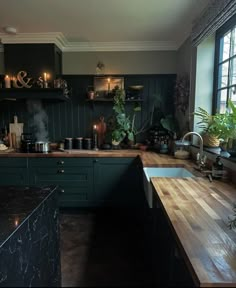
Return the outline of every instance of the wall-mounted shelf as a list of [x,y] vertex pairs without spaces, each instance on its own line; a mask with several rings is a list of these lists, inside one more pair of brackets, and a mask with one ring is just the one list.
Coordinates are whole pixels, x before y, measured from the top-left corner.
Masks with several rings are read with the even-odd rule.
[[0,91],[0,101],[5,100],[35,100],[56,101],[67,101],[71,98],[64,94],[64,90],[61,88],[1,88]]
[[[112,102],[115,100],[112,98],[97,98],[93,99],[86,99],[87,102]],[[125,101],[126,103],[129,102],[143,102],[143,99],[126,99]]]

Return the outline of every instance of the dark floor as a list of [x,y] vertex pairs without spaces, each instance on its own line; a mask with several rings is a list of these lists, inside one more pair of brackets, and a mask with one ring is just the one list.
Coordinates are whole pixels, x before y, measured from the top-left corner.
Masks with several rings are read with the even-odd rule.
[[142,212],[122,209],[102,209],[94,211],[84,211],[80,213],[69,214],[68,212],[62,211],[61,216],[61,254],[62,276],[62,287],[109,286],[141,286],[146,287],[154,284],[151,256],[149,249],[148,240],[144,236],[145,224],[143,220]]

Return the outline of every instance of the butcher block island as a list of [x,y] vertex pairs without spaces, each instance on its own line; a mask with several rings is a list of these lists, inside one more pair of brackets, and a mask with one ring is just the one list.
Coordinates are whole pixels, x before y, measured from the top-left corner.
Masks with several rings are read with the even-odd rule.
[[192,173],[193,177],[188,178],[154,177],[150,179],[153,192],[154,208],[149,210],[151,216],[152,236],[150,244],[153,248],[153,262],[160,263],[163,268],[163,275],[168,285],[181,282],[180,276],[189,275],[183,284],[204,287],[236,287],[236,232],[228,228],[228,217],[233,215],[233,207],[236,202],[236,187],[232,184],[217,180],[210,181],[203,175],[194,169],[195,163],[190,160],[184,160],[176,159],[170,155],[158,154],[154,152],[135,150],[101,151],[70,151],[66,152],[55,152],[46,154],[40,153],[0,153],[1,172],[5,175],[1,184],[5,185],[16,176],[19,185],[44,185],[54,184],[58,185],[61,192],[60,201],[60,207],[102,207],[111,206],[143,208],[145,200],[143,188],[143,167],[184,167]]

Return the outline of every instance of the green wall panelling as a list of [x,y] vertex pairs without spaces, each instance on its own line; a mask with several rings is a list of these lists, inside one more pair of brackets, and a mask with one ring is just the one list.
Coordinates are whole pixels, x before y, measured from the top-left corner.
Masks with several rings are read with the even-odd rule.
[[[92,125],[102,114],[105,118],[105,122],[113,112],[112,107],[112,102],[99,103],[95,103],[93,108],[91,107],[91,103],[87,102],[86,97],[87,87],[93,85],[94,77],[93,75],[64,75],[63,77],[68,83],[69,88],[71,88],[72,92],[70,96],[71,100],[67,102],[52,102],[42,101],[43,105],[48,117],[47,127],[49,135],[49,142],[60,141],[67,137],[91,137],[92,133]],[[142,121],[146,119],[150,112],[154,101],[154,95],[155,97],[159,92],[164,113],[169,113],[173,112],[173,97],[175,74],[163,74],[158,75],[112,75],[115,76],[124,76],[125,90],[131,85],[144,85],[143,93],[142,112],[137,114],[136,121],[138,127]],[[13,121],[13,116],[17,114],[19,121],[24,123],[24,132],[32,132],[30,126],[32,120],[27,110],[27,104],[23,101],[2,101],[0,107],[0,128],[9,127],[9,123]],[[131,112],[132,108],[132,102],[127,105],[129,111]],[[157,112],[157,116],[161,114]]]

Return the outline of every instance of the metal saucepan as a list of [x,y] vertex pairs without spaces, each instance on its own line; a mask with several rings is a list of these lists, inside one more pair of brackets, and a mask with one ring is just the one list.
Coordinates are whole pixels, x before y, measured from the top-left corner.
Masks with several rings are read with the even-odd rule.
[[36,142],[35,143],[35,152],[45,153],[50,151],[50,142],[38,141]]

